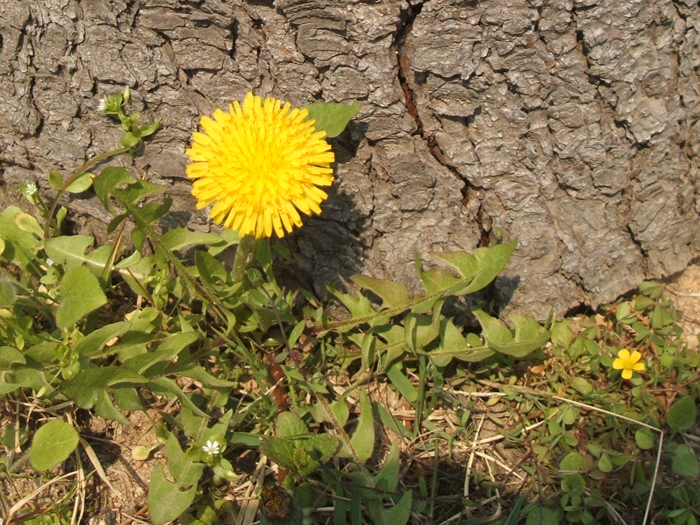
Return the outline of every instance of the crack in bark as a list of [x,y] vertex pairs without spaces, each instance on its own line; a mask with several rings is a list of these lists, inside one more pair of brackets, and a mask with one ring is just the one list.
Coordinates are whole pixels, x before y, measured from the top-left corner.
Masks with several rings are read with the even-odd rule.
[[397,56],[397,68],[399,84],[404,95],[405,104],[408,112],[415,121],[417,133],[425,142],[430,153],[437,162],[448,170],[464,183],[462,190],[462,205],[466,206],[472,199],[479,199],[479,206],[474,216],[475,220],[480,232],[479,247],[489,246],[492,228],[492,222],[490,217],[483,208],[483,202],[478,193],[478,188],[473,184],[453,165],[445,154],[436,140],[435,134],[426,131],[418,110],[416,97],[410,81],[411,75],[410,57],[406,50],[406,41],[412,29],[415,20],[420,13],[423,7],[429,0],[414,5],[409,4],[407,8],[401,15],[401,24],[397,30],[393,45]]

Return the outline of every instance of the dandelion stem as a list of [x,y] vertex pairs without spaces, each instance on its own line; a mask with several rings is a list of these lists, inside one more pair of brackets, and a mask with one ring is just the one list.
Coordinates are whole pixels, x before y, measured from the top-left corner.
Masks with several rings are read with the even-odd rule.
[[254,244],[254,237],[246,235],[240,239],[233,264],[232,275],[234,282],[240,282],[242,279],[246,269],[249,257],[252,251]]

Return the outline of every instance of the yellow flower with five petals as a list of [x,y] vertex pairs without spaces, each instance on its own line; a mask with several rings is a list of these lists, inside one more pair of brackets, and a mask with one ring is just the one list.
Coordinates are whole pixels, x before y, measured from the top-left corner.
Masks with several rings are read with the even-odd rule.
[[622,378],[628,380],[632,378],[634,373],[644,371],[646,367],[644,363],[639,362],[641,358],[641,353],[635,350],[631,354],[629,350],[623,348],[618,351],[617,357],[613,362],[612,367],[618,370],[622,370]]

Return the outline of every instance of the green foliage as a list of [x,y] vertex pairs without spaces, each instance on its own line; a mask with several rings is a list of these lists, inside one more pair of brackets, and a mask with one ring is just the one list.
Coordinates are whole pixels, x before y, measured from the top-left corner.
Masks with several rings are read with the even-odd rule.
[[[300,523],[316,509],[332,507],[334,522],[397,524],[458,519],[472,523],[606,523],[615,520],[618,502],[636,509],[647,504],[653,491],[660,523],[697,523],[699,469],[695,442],[685,436],[696,425],[700,358],[685,346],[676,313],[659,283],[643,283],[637,296],[621,301],[578,323],[551,319],[543,325],[526,316],[497,317],[489,302],[488,288],[516,251],[517,241],[480,248],[472,252],[434,252],[426,263],[415,257],[420,294],[392,280],[359,275],[324,304],[306,290],[280,287],[273,267],[286,250],[265,240],[249,245],[253,260],[236,279],[221,254],[234,249],[242,255],[245,246],[234,232],[199,233],[180,228],[162,231],[172,204],[164,187],[142,180],[120,166],[97,166],[118,153],[135,154],[159,124],[139,124],[139,115],[124,113],[132,94],[127,90],[103,99],[102,109],[123,127],[122,147],[95,158],[67,177],[53,170],[47,176],[57,194],[92,192],[113,217],[108,227],[114,241],[97,246],[94,237],[61,231],[68,212],[57,205],[45,206],[37,188],[26,183],[19,189],[38,213],[32,215],[12,206],[0,212],[0,397],[12,407],[32,406],[25,423],[3,429],[2,475],[10,478],[26,459],[41,472],[58,466],[80,447],[89,457],[91,448],[72,423],[79,409],[128,425],[130,412],[151,409],[158,442],[132,448],[132,458],[149,462],[161,446],[167,463],[156,467],[149,484],[148,507],[151,522],[218,523],[237,515],[226,493],[239,478],[241,456],[265,457],[288,476],[262,493],[260,523]],[[308,109],[318,128],[337,137],[360,106],[311,104]],[[640,350],[647,368],[625,383],[611,369],[618,349]],[[483,448],[500,440],[517,460],[506,464]],[[444,472],[468,462],[469,471],[459,472],[458,489],[450,489]],[[46,517],[66,514],[60,508]]]
[[78,432],[74,429],[72,425],[60,420],[52,420],[40,427],[35,433],[29,453],[30,453],[31,463],[34,468],[38,470],[48,470],[63,462],[75,449],[78,444],[79,438]]
[[690,428],[694,425],[697,415],[697,410],[695,398],[691,396],[685,396],[678,400],[670,407],[667,418],[667,422],[671,429],[678,431],[686,430]]
[[349,105],[334,103],[312,103],[305,106],[309,114],[308,117],[315,120],[315,126],[317,131],[325,131],[328,138],[332,138],[336,137],[342,133],[351,119],[358,113],[361,108],[361,103],[356,103]]

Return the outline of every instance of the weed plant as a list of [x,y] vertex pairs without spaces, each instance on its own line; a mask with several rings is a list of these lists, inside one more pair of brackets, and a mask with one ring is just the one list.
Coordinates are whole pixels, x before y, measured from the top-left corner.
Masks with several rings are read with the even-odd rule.
[[[499,243],[473,252],[431,252],[428,270],[417,256],[415,269],[424,293],[414,294],[401,284],[360,275],[325,304],[307,290],[281,287],[274,272],[275,260],[291,258],[282,246],[266,237],[241,239],[234,230],[200,234],[181,227],[165,231],[159,226],[171,207],[165,188],[108,163],[116,154],[136,155],[160,124],[139,125],[139,115],[125,113],[131,96],[128,90],[104,99],[100,109],[117,119],[125,132],[119,148],[96,157],[67,178],[53,170],[47,178],[54,195],[30,182],[20,188],[32,207],[30,214],[13,205],[0,212],[0,401],[3,405],[0,509],[6,523],[82,523],[102,510],[89,502],[90,479],[107,492],[114,490],[82,421],[96,416],[128,426],[131,414],[142,411],[150,417],[158,442],[130,450],[134,460],[157,462],[148,486],[148,521],[157,525],[175,520],[187,524],[247,523],[278,524],[325,523],[350,524],[461,523],[467,524],[648,523],[695,524],[700,514],[697,449],[698,353],[689,350],[678,324],[680,315],[665,298],[663,284],[645,282],[636,294],[589,316],[544,323],[517,314],[504,321],[473,298],[503,271],[518,242]],[[113,217],[107,229],[113,241],[96,247],[93,237],[66,230],[67,209],[58,205],[65,194],[93,194]],[[317,129],[337,136],[359,108],[324,104],[313,109]],[[444,307],[447,300],[460,302],[474,319],[476,329],[458,325]],[[238,248],[234,272],[221,255]],[[35,480],[36,491],[16,488],[26,477]]]

